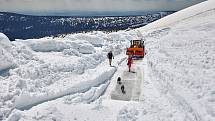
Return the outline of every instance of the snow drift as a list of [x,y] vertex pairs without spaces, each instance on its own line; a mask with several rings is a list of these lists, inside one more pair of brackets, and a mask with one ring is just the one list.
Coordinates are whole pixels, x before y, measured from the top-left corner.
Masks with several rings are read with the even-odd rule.
[[55,39],[51,38],[33,39],[23,40],[16,40],[23,43],[24,43],[28,46],[33,50],[37,52],[59,52],[63,51],[67,49],[67,50],[72,48],[73,50],[77,50],[79,52],[83,54],[91,54],[95,52],[95,50],[92,44],[91,45],[88,41],[84,40],[75,39],[75,40],[72,39],[67,37],[67,38],[64,39],[54,38]]
[[[109,84],[109,80],[116,71],[116,67],[109,67],[107,60],[107,54],[108,50],[112,50],[119,65],[123,57],[121,54],[126,42],[114,43],[110,42],[105,33],[98,32],[99,36],[95,32],[93,35],[83,34],[83,38],[76,38],[76,35],[71,34],[63,38],[53,38],[49,37],[38,39],[18,40],[11,42],[9,40],[4,34],[0,34],[0,61],[1,59],[0,67],[0,71],[4,71],[6,68],[8,74],[4,77],[0,74],[0,84],[2,88],[0,90],[0,111],[0,120],[8,118],[10,120],[17,120],[21,117],[20,112],[13,111],[14,107],[18,109],[26,109],[41,103],[68,95],[78,95],[74,100],[82,96],[77,93],[84,93],[88,91],[89,98],[83,97],[83,101],[90,102],[95,100],[101,96]],[[90,92],[94,94],[89,95]],[[102,40],[104,41],[97,41]]]

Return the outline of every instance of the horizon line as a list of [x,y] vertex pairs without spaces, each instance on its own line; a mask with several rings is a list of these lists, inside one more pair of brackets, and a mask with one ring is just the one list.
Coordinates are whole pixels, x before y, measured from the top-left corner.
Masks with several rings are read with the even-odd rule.
[[79,10],[75,11],[60,11],[56,12],[52,11],[46,12],[43,11],[39,12],[17,12],[13,11],[13,12],[4,11],[0,11],[0,12],[5,13],[11,13],[24,15],[35,16],[129,16],[136,15],[134,16],[140,15],[144,15],[148,13],[165,12],[175,12],[177,11],[169,10],[163,10],[143,11],[139,10],[135,11],[84,11]]

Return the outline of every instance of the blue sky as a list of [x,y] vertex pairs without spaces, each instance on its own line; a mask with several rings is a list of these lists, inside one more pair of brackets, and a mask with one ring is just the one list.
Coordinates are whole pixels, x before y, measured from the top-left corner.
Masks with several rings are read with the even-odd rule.
[[97,12],[106,11],[149,11],[170,10],[179,10],[200,2],[204,1],[206,0],[0,0],[0,11],[9,12],[26,13],[31,14],[40,13],[44,13],[48,14],[53,12],[60,13],[76,11],[99,11]]

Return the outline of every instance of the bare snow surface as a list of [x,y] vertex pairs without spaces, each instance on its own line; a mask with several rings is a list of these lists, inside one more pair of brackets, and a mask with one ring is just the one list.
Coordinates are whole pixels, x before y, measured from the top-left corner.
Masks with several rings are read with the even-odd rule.
[[[166,17],[142,28],[126,32],[119,32],[109,33],[97,32],[74,34],[68,35],[63,38],[47,38],[24,40],[18,40],[14,42],[10,42],[4,34],[0,33],[0,120],[15,121],[215,121],[215,34],[215,1],[209,0]],[[140,33],[145,38],[146,56],[143,60],[137,60],[133,62],[131,74],[127,71],[125,49],[129,44],[129,40],[140,37]],[[109,66],[106,55],[111,49],[114,54],[113,66]],[[117,77],[122,77],[122,83],[121,85],[117,84]],[[120,89],[122,84],[125,86],[125,94],[122,94]]]

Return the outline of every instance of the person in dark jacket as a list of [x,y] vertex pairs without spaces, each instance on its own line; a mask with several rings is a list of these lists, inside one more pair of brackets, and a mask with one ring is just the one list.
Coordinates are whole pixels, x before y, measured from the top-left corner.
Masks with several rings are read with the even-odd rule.
[[121,79],[119,76],[117,79],[117,82],[120,86],[122,84]]
[[122,93],[125,94],[126,93],[125,88],[124,84],[123,86],[122,84],[121,89]]
[[107,56],[109,60],[109,64],[111,67],[112,59],[114,59],[114,57],[112,51],[110,51],[107,55]]

